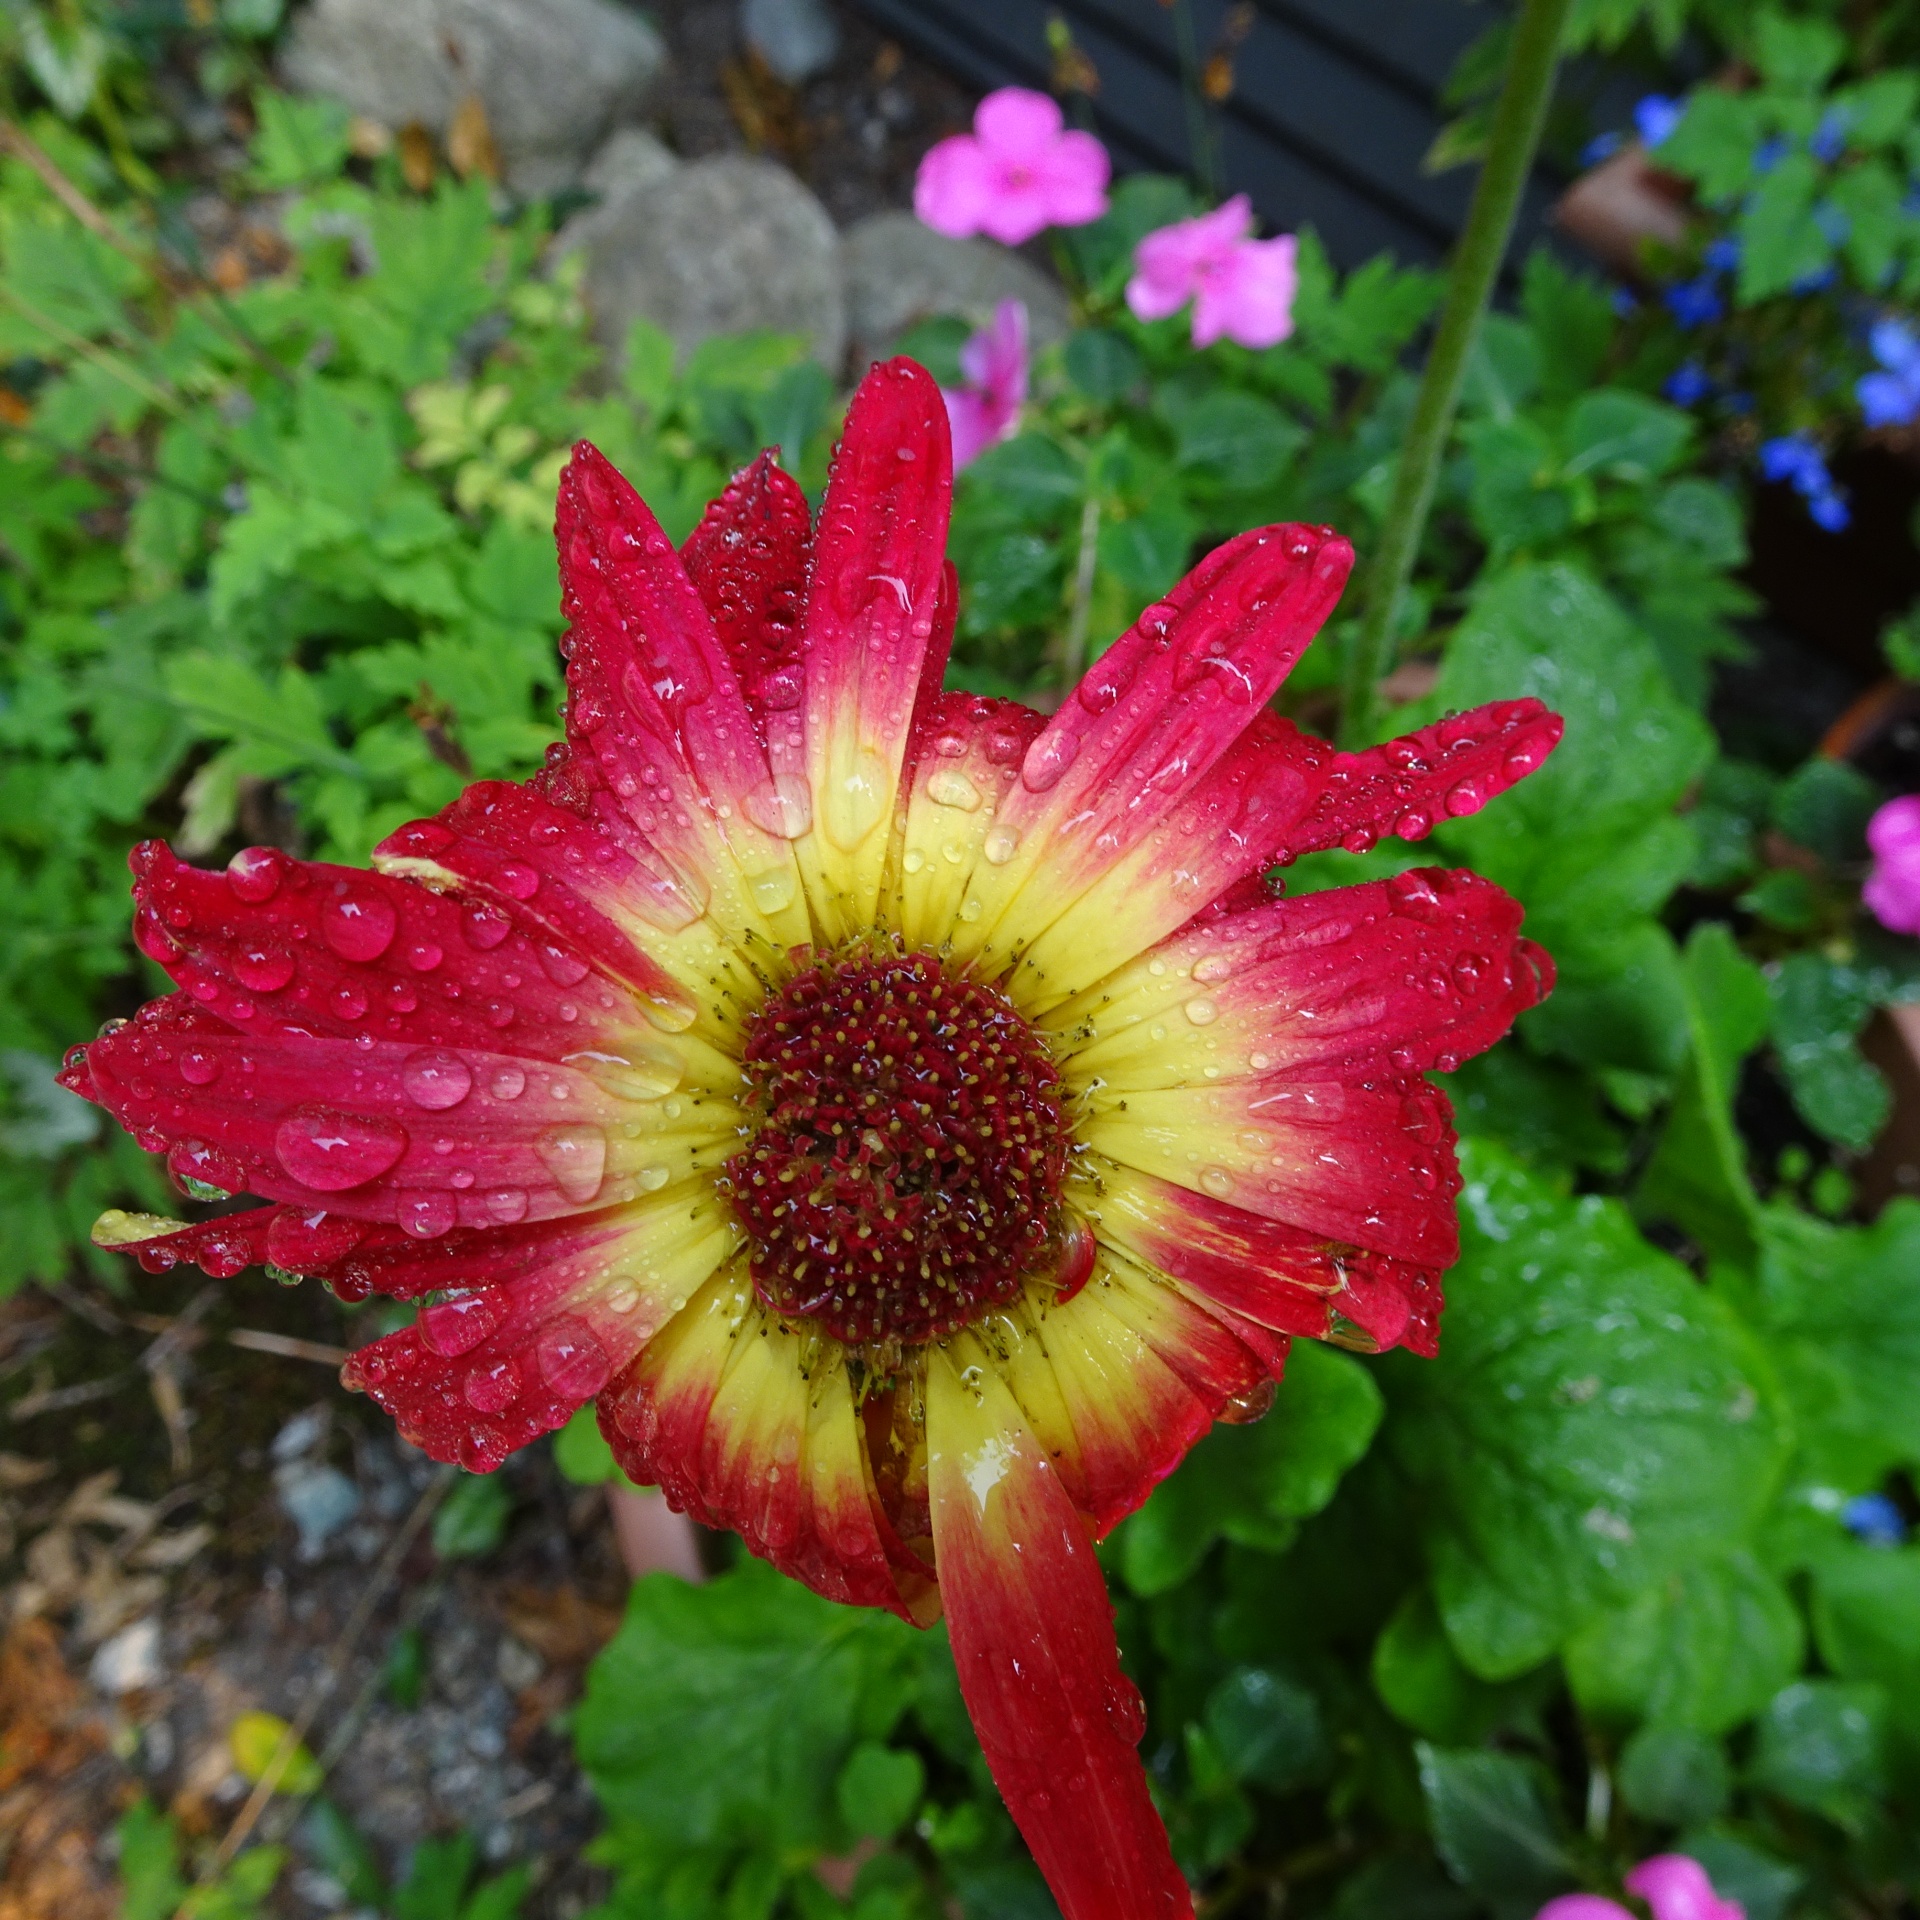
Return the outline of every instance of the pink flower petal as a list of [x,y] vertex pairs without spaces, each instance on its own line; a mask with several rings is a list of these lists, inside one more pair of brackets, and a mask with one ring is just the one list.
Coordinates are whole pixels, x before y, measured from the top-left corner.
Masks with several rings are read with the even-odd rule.
[[1049,153],[1033,167],[1036,178],[1050,211],[1049,224],[1064,227],[1083,225],[1106,214],[1111,162],[1103,145],[1092,135],[1076,129],[1063,132]]
[[1059,105],[1051,96],[1029,89],[1006,87],[983,97],[974,115],[974,130],[981,144],[1000,160],[1031,165],[1044,161],[1062,133],[1063,117]]
[[1683,1854],[1654,1855],[1631,1870],[1623,1880],[1627,1890],[1648,1902],[1655,1920],[1745,1920],[1745,1909],[1736,1902],[1723,1900],[1716,1894],[1705,1871],[1697,1861]]
[[1294,239],[1289,235],[1266,241],[1239,242],[1223,268],[1200,289],[1196,303],[1193,334],[1195,345],[1204,346],[1223,335],[1250,349],[1267,349],[1287,337],[1292,332],[1292,306],[1297,287]]
[[1895,798],[1881,806],[1873,816],[1866,830],[1867,842],[1872,851],[1882,858],[1889,858],[1920,846],[1920,794]]
[[922,159],[915,179],[914,202],[916,216],[928,227],[949,237],[964,238],[980,232],[997,193],[998,172],[975,137],[959,134],[938,142]]
[[1579,1893],[1560,1896],[1550,1901],[1539,1910],[1535,1920],[1636,1920],[1626,1908],[1611,1900],[1594,1894]]

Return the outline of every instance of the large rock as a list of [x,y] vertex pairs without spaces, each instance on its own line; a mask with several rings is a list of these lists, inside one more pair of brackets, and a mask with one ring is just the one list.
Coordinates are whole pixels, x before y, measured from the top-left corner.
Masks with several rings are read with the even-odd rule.
[[396,128],[413,120],[444,133],[461,99],[478,94],[511,185],[522,194],[550,193],[571,183],[611,126],[638,113],[666,58],[660,37],[640,16],[607,0],[314,0],[294,20],[282,61],[285,80],[299,90],[336,96],[358,112]]
[[837,374],[844,359],[847,333],[838,234],[823,206],[789,171],[767,160],[728,156],[678,164],[670,173],[617,188],[597,207],[568,224],[560,243],[587,249],[586,295],[599,337],[617,351],[634,319],[644,317],[671,334],[683,354],[711,336],[759,328],[808,334],[816,357]]
[[1063,338],[1071,326],[1070,307],[1060,286],[1016,253],[982,240],[954,240],[930,230],[909,212],[882,212],[862,220],[848,231],[843,242],[849,325],[856,373],[871,359],[884,355],[911,325],[934,315],[956,314],[983,325],[1001,300],[1015,297],[1027,305],[1032,345],[1037,349]]

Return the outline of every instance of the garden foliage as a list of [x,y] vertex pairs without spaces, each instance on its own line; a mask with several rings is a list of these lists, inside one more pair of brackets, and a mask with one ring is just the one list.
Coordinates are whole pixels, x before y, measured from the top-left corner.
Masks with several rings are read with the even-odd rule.
[[[1450,1081],[1464,1141],[1463,1234],[1438,1362],[1301,1347],[1265,1419],[1215,1432],[1102,1549],[1151,1721],[1144,1749],[1183,1863],[1221,1915],[1287,1910],[1345,1920],[1510,1916],[1677,1845],[1757,1920],[1865,1909],[1920,1881],[1920,1546],[1869,1543],[1848,1521],[1866,1495],[1910,1503],[1920,1456],[1920,1203],[1854,1223],[1839,1149],[1866,1145],[1886,1097],[1853,1042],[1872,1005],[1911,987],[1913,946],[1868,941],[1855,913],[1862,822],[1876,795],[1838,768],[1730,758],[1704,715],[1715,664],[1740,653],[1742,514],[1688,415],[1648,390],[1606,292],[1537,256],[1479,350],[1419,570],[1391,723],[1530,692],[1567,716],[1565,744],[1525,787],[1421,847],[1315,856],[1289,877],[1301,889],[1438,859],[1476,867],[1521,897],[1561,983],[1512,1040]],[[835,418],[832,389],[794,340],[719,340],[684,362],[644,326],[604,363],[538,209],[502,216],[479,181],[406,191],[391,161],[350,165],[344,116],[263,92],[243,193],[276,198],[285,259],[238,288],[211,291],[157,205],[51,116],[30,131],[99,216],[89,225],[22,159],[0,161],[0,535],[9,569],[0,621],[0,1058],[12,1091],[4,1125],[5,1279],[61,1274],[97,1207],[159,1192],[144,1155],[98,1137],[49,1086],[59,1047],[157,988],[127,944],[126,846],[151,832],[206,860],[263,839],[346,860],[477,777],[528,774],[555,733],[558,617],[549,525],[554,472],[573,437],[593,437],[681,537],[730,467],[768,443],[817,491]],[[1046,1915],[1050,1906],[986,1777],[940,1636],[838,1607],[751,1563],[695,1590],[659,1575],[639,1584],[573,1725],[605,1810],[611,1914],[704,1917]],[[984,692],[1045,692],[1175,580],[1196,546],[1274,518],[1333,522],[1370,550],[1413,395],[1404,360],[1437,299],[1433,279],[1379,262],[1341,278],[1303,236],[1295,339],[1274,351],[1192,350],[1178,319],[1143,326],[1119,302],[1135,239],[1189,209],[1176,184],[1137,179],[1068,248],[1083,324],[1041,358],[1026,424],[961,477],[952,545],[964,588],[954,678]],[[1346,625],[1336,620],[1285,694],[1301,724],[1329,728]],[[145,1814],[122,1837],[151,1905],[176,1884],[172,1837]],[[931,325],[908,345],[947,379],[964,328]],[[613,1470],[588,1427],[559,1442],[576,1478]]]

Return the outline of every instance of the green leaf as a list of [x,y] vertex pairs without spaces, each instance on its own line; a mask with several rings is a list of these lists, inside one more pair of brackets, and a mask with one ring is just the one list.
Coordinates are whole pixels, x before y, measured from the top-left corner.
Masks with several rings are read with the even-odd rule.
[[1722,1898],[1737,1903],[1745,1909],[1746,1920],[1784,1920],[1794,1897],[1804,1883],[1805,1875],[1730,1833],[1711,1829],[1687,1835],[1675,1849],[1697,1860],[1708,1873],[1713,1889]]
[[1842,1679],[1881,1683],[1885,1688],[1895,1717],[1912,1740],[1920,1741],[1920,1548],[1888,1549],[1850,1543],[1837,1544],[1814,1560],[1812,1619],[1815,1641],[1827,1666]]
[[1685,951],[1683,967],[1690,1039],[1689,1057],[1669,1120],[1635,1191],[1635,1208],[1641,1215],[1673,1220],[1713,1256],[1750,1263],[1757,1254],[1756,1221],[1758,1202],[1747,1175],[1745,1146],[1733,1121],[1733,1101],[1742,1060],[1765,1038],[1772,1017],[1768,985],[1759,968],[1741,954],[1726,923],[1711,920],[1696,927]]
[[1422,1742],[1417,1745],[1421,1784],[1436,1848],[1454,1878],[1482,1898],[1494,1902],[1538,1902],[1567,1885],[1572,1875],[1545,1770],[1539,1764],[1508,1753],[1447,1751]]
[[1418,1733],[1449,1747],[1475,1745],[1496,1729],[1528,1715],[1540,1690],[1539,1678],[1552,1682],[1552,1669],[1543,1667],[1537,1676],[1495,1685],[1465,1669],[1446,1635],[1430,1589],[1424,1585],[1410,1589],[1376,1641],[1370,1669],[1376,1692],[1398,1719]]
[[479,1558],[495,1550],[503,1539],[513,1503],[509,1489],[498,1475],[463,1474],[435,1517],[432,1530],[434,1549],[444,1559]]
[[1871,1815],[1874,1800],[1885,1790],[1885,1727],[1888,1699],[1882,1686],[1818,1679],[1796,1682],[1776,1695],[1759,1721],[1749,1772],[1751,1782],[1797,1805],[1822,1814],[1847,1830],[1859,1831]]
[[878,1741],[866,1741],[855,1747],[839,1774],[836,1792],[841,1815],[852,1833],[880,1840],[891,1838],[915,1813],[925,1789],[925,1769],[918,1755],[910,1751],[891,1748]]
[[1885,795],[1876,783],[1845,762],[1815,756],[1800,767],[1776,789],[1773,799],[1773,821],[1787,837],[1833,865],[1864,859],[1866,825]]
[[1179,417],[1176,461],[1199,477],[1231,490],[1248,491],[1272,484],[1307,439],[1307,430],[1260,396],[1221,388],[1211,391]]
[[1064,347],[1064,363],[1069,380],[1092,400],[1105,405],[1119,401],[1144,377],[1145,367],[1138,351],[1121,335],[1111,330],[1082,328],[1070,335]]
[[173,1820],[142,1796],[119,1818],[114,1830],[119,1849],[119,1868],[122,1887],[121,1920],[171,1920],[186,1889],[180,1874],[180,1839]]
[[1528,932],[1555,955],[1560,981],[1553,996],[1525,1020],[1536,1042],[1596,1065],[1671,1072],[1684,1056],[1688,1029],[1677,959],[1668,936],[1651,919],[1693,862],[1693,831],[1672,809],[1713,753],[1711,732],[1675,697],[1651,642],[1588,574],[1557,563],[1512,569],[1482,589],[1451,641],[1430,707],[1436,712],[1532,693],[1566,717],[1566,737],[1544,767],[1480,815],[1436,830],[1440,846],[1515,893],[1528,908]]
[[477,1862],[478,1850],[473,1834],[464,1831],[442,1838],[424,1838],[415,1846],[408,1872],[389,1898],[393,1920],[459,1920],[464,1894]]
[[1684,412],[1623,388],[1603,388],[1583,395],[1572,408],[1563,431],[1566,476],[1594,474],[1644,485],[1674,466],[1693,436],[1692,420]]
[[1145,599],[1166,593],[1184,573],[1198,528],[1194,517],[1179,500],[1162,498],[1121,519],[1103,518],[1096,540],[1100,566],[1116,577],[1136,598]]
[[1823,86],[1847,56],[1847,39],[1835,23],[1815,17],[1795,17],[1771,8],[1758,13],[1753,32],[1753,57],[1763,77],[1773,86],[1790,92],[1811,93]]
[[350,113],[339,101],[323,97],[301,98],[268,87],[256,90],[253,101],[257,126],[252,152],[252,184],[262,192],[276,192],[303,187],[337,175],[348,158]]
[[1413,1478],[1441,1613],[1453,1644],[1470,1669],[1495,1680],[1523,1672],[1556,1649],[1583,1621],[1751,1532],[1780,1465],[1781,1437],[1757,1386],[1757,1360],[1733,1318],[1674,1261],[1641,1239],[1617,1203],[1564,1198],[1491,1145],[1463,1142],[1462,1259],[1449,1278],[1448,1334],[1439,1361],[1399,1373],[1402,1406],[1389,1430],[1401,1467]]
[[1138,242],[1150,232],[1189,216],[1194,210],[1193,194],[1184,181],[1171,175],[1133,174],[1116,183],[1109,197],[1108,210],[1099,220],[1068,231],[1062,236],[1082,278],[1097,292],[1117,296],[1132,270],[1133,254]]
[[629,326],[621,368],[627,392],[655,415],[664,413],[673,393],[676,350],[672,335],[645,318],[638,318]]
[[1313,1693],[1283,1674],[1259,1667],[1238,1667],[1221,1680],[1208,1697],[1204,1719],[1210,1740],[1234,1781],[1255,1783],[1275,1792],[1287,1792],[1317,1778],[1328,1766],[1330,1755],[1320,1705]]
[[1529,254],[1522,273],[1522,307],[1538,348],[1542,397],[1550,401],[1568,401],[1595,387],[1618,325],[1607,287],[1592,275],[1574,273],[1544,247]]
[[1022,527],[1036,527],[1059,522],[1070,509],[1077,513],[1084,485],[1080,464],[1068,451],[1041,433],[1027,431],[987,449],[966,471],[961,482],[962,500],[992,505],[994,517]]
[[1861,1055],[1857,1042],[1876,1001],[1875,981],[1863,970],[1832,961],[1818,952],[1802,952],[1781,961],[1768,980],[1773,1003],[1772,1028],[1776,1054],[1797,1111],[1818,1133],[1845,1146],[1862,1151],[1876,1139],[1891,1110],[1892,1095],[1883,1076]]
[[1835,1227],[1786,1206],[1770,1208],[1763,1218],[1763,1246],[1757,1306],[1771,1354],[1793,1409],[1802,1444],[1828,1482],[1853,1490],[1872,1488],[1890,1466],[1920,1464],[1920,1398],[1913,1390],[1920,1373],[1920,1226],[1920,1202],[1897,1197],[1869,1227]]
[[1471,461],[1470,505],[1476,529],[1497,555],[1550,543],[1565,534],[1573,523],[1573,497],[1557,483],[1559,463],[1552,443],[1544,429],[1530,417],[1468,421],[1460,431]]
[[1717,1817],[1725,1808],[1732,1794],[1731,1769],[1719,1744],[1691,1728],[1649,1724],[1637,1730],[1622,1750],[1615,1778],[1624,1803],[1641,1817],[1677,1826],[1694,1825]]
[[1791,153],[1755,184],[1737,228],[1742,248],[1737,284],[1737,303],[1746,307],[1793,288],[1796,283],[1822,271],[1832,259],[1833,246],[1814,215],[1823,180],[1816,162],[1806,153]]
[[1799,1611],[1779,1580],[1742,1549],[1699,1557],[1620,1606],[1592,1617],[1563,1649],[1568,1680],[1584,1715],[1619,1725],[1642,1720],[1718,1736],[1750,1718],[1798,1671],[1805,1646]]
[[698,1589],[658,1573],[634,1585],[622,1629],[594,1663],[575,1725],[579,1755],[610,1815],[668,1840],[699,1843],[763,1834],[783,1845],[825,1848],[840,1837],[835,1788],[841,1770],[860,1741],[884,1739],[907,1701],[918,1651],[913,1631],[888,1615],[834,1605],[756,1563],[749,1563]]
[[1344,1474],[1365,1452],[1380,1421],[1382,1401],[1371,1375],[1359,1363],[1329,1347],[1301,1341],[1294,1346],[1271,1412],[1249,1426],[1218,1425],[1118,1532],[1117,1551],[1126,1580],[1136,1593],[1150,1595],[1168,1590],[1187,1577],[1217,1537],[1245,1545],[1278,1551],[1291,1541],[1295,1522],[1324,1508]]
[[619,1472],[610,1449],[600,1430],[593,1402],[579,1408],[553,1438],[555,1465],[568,1481],[581,1485],[600,1485],[616,1477]]

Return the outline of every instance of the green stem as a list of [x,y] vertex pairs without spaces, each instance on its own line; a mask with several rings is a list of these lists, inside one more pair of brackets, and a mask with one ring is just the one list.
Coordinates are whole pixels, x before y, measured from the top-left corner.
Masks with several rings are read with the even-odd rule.
[[1391,666],[1397,632],[1470,356],[1501,267],[1550,103],[1562,31],[1572,0],[1524,0],[1490,132],[1489,145],[1448,280],[1446,293],[1406,440],[1402,444],[1382,538],[1372,564],[1361,627],[1344,665],[1341,740],[1349,746],[1364,744],[1373,723],[1377,682]]

